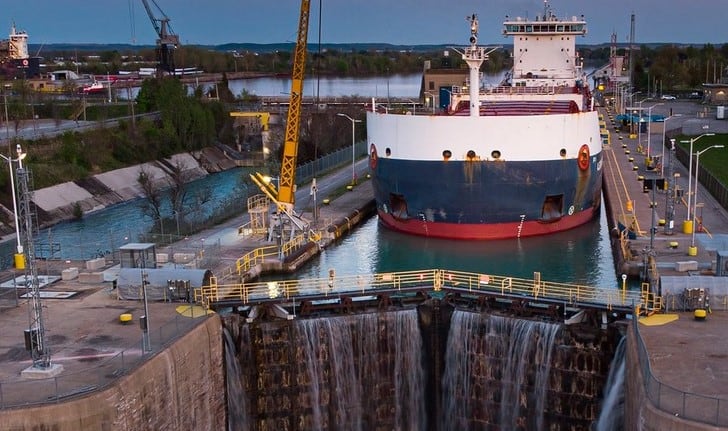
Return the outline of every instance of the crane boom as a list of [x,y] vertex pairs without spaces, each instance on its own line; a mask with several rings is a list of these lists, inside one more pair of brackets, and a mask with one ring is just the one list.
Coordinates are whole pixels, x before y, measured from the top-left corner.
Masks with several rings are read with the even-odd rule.
[[159,35],[161,34],[161,30],[158,21],[150,7],[149,3],[145,0],[141,0],[145,8],[147,14],[155,29],[155,32]]
[[172,74],[174,71],[173,50],[177,48],[179,44],[179,37],[171,32],[169,25],[170,20],[157,4],[155,0],[151,0],[162,15],[162,18],[156,18],[147,0],[141,0],[149,18],[158,36],[157,42],[157,56],[162,70]]
[[294,55],[291,87],[284,145],[277,199],[281,203],[292,208],[295,201],[295,173],[299,140],[301,111],[303,95],[303,82],[305,70],[305,62],[307,47],[307,40],[310,6],[310,0],[302,0],[299,17],[298,34]]

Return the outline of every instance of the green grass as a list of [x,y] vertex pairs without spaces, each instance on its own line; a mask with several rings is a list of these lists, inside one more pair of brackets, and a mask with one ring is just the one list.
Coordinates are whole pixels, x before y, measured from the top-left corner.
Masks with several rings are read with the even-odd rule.
[[[728,169],[725,168],[728,166],[728,135],[724,134],[717,134],[713,136],[704,136],[693,142],[693,154],[699,151],[702,151],[713,145],[725,145],[725,148],[715,148],[700,154],[700,167],[708,171],[721,182],[724,186],[728,186]],[[675,141],[684,149],[686,153],[690,151],[690,144],[680,142],[687,141],[692,137],[682,136],[678,136]]]

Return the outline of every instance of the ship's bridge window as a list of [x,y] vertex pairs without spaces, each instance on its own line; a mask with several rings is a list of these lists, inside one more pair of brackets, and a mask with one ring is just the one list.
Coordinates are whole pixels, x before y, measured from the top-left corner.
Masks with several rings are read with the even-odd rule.
[[527,25],[526,28],[526,32],[532,32],[533,30],[531,25]]

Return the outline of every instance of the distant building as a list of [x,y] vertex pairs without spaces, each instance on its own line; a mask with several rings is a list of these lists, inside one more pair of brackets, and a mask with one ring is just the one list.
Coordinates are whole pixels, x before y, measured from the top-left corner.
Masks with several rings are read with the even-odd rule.
[[[433,69],[430,62],[426,61],[420,93],[420,98],[423,102],[424,106],[434,109],[444,109],[449,106],[452,92],[454,87],[462,89],[467,88],[469,75],[469,70],[466,68],[441,68]],[[442,64],[448,64],[444,60]],[[446,52],[445,57],[449,57]]]
[[703,102],[710,105],[728,105],[728,82],[722,83],[708,84],[709,83],[702,84],[703,92]]

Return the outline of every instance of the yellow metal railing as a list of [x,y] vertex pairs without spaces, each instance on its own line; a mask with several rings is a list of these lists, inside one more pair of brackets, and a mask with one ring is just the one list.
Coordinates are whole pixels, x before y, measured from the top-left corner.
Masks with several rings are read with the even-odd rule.
[[267,257],[276,257],[278,254],[278,246],[273,245],[259,248],[257,248],[246,254],[236,260],[235,267],[238,275],[240,275],[251,270],[253,266],[263,262]]
[[633,306],[642,303],[643,299],[649,299],[653,305],[657,302],[655,297],[645,298],[642,292],[625,292],[617,288],[598,288],[584,285],[550,282],[540,280],[540,274],[532,279],[525,279],[496,275],[434,269],[425,270],[342,276],[336,276],[333,272],[329,278],[272,281],[241,284],[218,284],[216,278],[211,279],[210,284],[195,290],[195,301],[206,306],[219,301],[237,301],[243,304],[257,303],[263,300],[281,298],[285,299],[358,293],[375,295],[381,290],[405,290],[430,289],[436,291],[444,289],[476,293],[490,293],[516,296],[526,299],[544,299],[561,301],[566,304],[586,303],[603,304],[607,308]]
[[280,252],[285,256],[290,254],[298,248],[310,241],[316,241],[320,238],[320,234],[313,232],[308,235],[302,234],[297,235],[292,239],[284,243],[280,246],[274,245],[257,248],[247,253],[236,260],[234,265],[219,271],[219,279],[224,280],[231,278],[234,275],[240,276],[249,271],[256,265],[261,263],[267,259],[277,259]]

